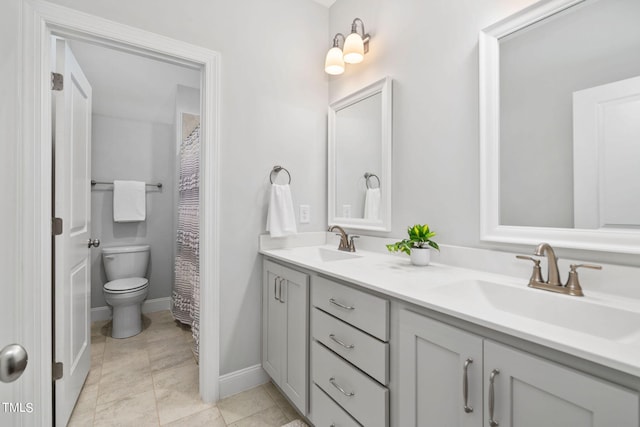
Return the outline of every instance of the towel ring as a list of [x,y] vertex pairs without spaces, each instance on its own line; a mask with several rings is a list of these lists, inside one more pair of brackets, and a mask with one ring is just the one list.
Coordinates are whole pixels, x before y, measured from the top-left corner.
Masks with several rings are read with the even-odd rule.
[[270,174],[270,180],[271,184],[274,184],[273,174],[275,173],[276,175],[280,172],[284,170],[287,173],[288,177],[288,184],[292,183],[291,182],[291,176],[288,170],[285,168],[281,166],[275,165],[277,166],[274,166]]
[[374,178],[373,177],[377,180],[378,184],[377,188],[380,188],[380,180],[378,176],[374,174],[368,172],[364,174],[364,177],[366,181],[366,186],[368,189],[375,188],[370,186],[370,178]]

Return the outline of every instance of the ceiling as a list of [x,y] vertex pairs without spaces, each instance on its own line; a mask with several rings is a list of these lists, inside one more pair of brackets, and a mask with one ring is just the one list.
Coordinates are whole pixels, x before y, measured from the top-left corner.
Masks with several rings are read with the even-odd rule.
[[93,113],[136,120],[173,124],[175,120],[175,104],[177,85],[200,88],[200,71],[104,47],[77,41],[69,41],[70,47],[93,89]]

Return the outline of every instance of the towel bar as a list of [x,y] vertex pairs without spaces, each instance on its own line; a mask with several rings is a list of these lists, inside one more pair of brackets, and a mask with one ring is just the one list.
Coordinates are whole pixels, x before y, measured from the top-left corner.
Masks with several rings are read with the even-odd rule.
[[[91,185],[94,186],[98,184],[109,185],[113,185],[113,182],[109,182],[101,181],[91,180]],[[156,183],[148,184],[150,183],[145,183],[146,186],[153,186],[158,188],[162,188],[164,184],[160,183]]]

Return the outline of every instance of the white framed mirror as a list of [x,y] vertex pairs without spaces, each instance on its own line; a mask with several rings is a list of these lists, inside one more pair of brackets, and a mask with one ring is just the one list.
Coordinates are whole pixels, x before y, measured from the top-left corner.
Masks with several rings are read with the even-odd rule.
[[640,1],[634,0],[544,0],[480,32],[480,114],[481,240],[522,244],[535,244],[545,241],[559,247],[626,253],[640,253],[640,53]]
[[330,225],[338,225],[353,229],[381,231],[391,231],[391,166],[392,144],[392,79],[386,77],[359,90],[331,104],[328,109],[328,221]]

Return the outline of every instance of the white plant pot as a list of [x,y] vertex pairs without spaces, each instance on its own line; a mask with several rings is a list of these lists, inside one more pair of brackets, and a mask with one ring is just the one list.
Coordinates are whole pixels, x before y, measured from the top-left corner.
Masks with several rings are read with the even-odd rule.
[[413,248],[412,247],[410,257],[412,265],[421,266],[425,266],[429,265],[431,252],[430,248]]

